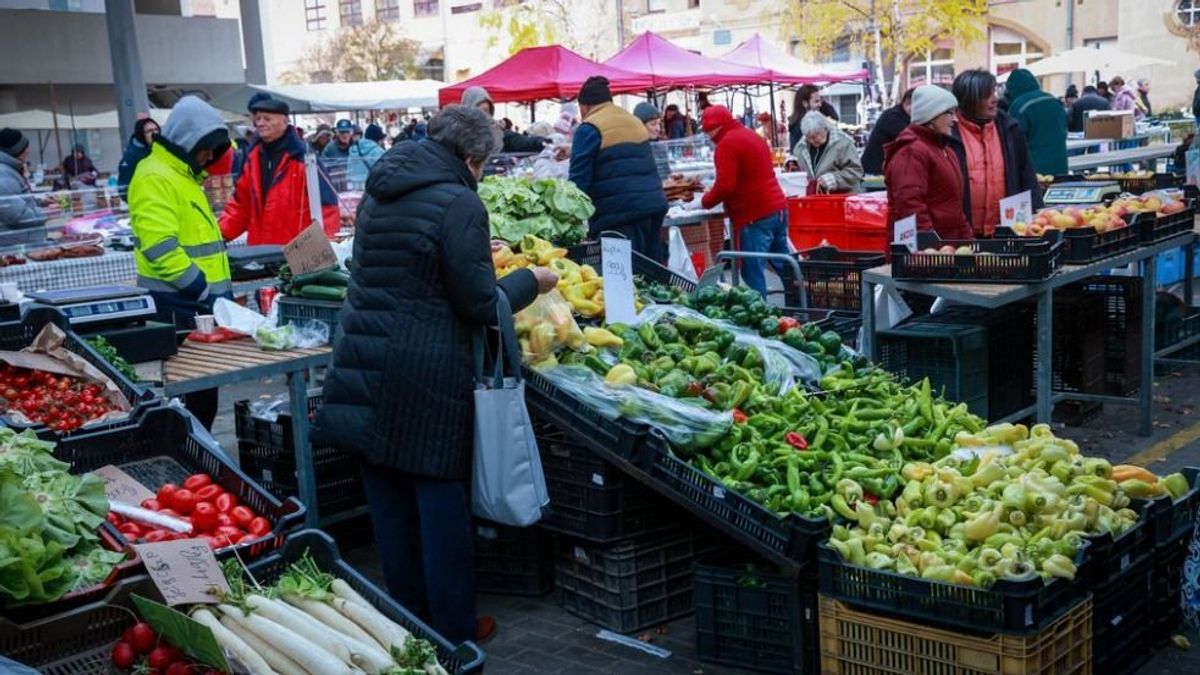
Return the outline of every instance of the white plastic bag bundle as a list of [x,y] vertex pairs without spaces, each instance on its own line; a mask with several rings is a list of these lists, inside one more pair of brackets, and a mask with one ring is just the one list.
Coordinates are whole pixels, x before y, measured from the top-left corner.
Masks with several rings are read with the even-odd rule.
[[698,276],[692,261],[690,252],[678,227],[673,225],[669,230],[669,250],[668,269],[694,282],[698,281]]

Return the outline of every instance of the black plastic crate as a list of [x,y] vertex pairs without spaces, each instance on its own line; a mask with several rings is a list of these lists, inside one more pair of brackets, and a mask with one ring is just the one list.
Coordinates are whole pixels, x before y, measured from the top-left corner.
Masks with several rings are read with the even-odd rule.
[[[1138,277],[1108,276],[1096,276],[1063,289],[1060,294],[1097,297],[1104,313],[1100,330],[1103,337],[1104,369],[1104,384],[1102,393],[1118,396],[1133,396],[1140,388],[1140,360],[1142,340],[1142,304],[1141,299],[1143,280]],[[1076,317],[1069,314],[1066,320],[1074,324]]]
[[730,564],[727,559],[698,562],[693,575],[697,653],[701,661],[772,673],[816,673],[818,662],[818,615],[815,570],[808,566],[801,570],[799,576],[768,571],[759,566],[754,569]]
[[756,553],[782,565],[798,566],[815,560],[817,543],[828,537],[831,526],[829,520],[807,518],[796,514],[778,515],[683,461],[671,453],[665,440],[653,435],[649,444],[651,461],[650,476],[665,491],[676,496],[679,503],[706,524],[734,538]]
[[[111,380],[131,405],[130,417],[135,419],[143,409],[155,403],[156,395],[148,385],[134,383],[116,369],[89,344],[72,330],[66,318],[54,308],[36,307],[27,312],[21,321],[0,324],[0,351],[19,351],[29,346],[46,325],[52,323],[64,331],[66,337],[63,343],[64,348],[81,357]],[[17,429],[30,428],[40,436],[51,440],[89,433],[125,423],[129,420],[91,425],[65,434],[54,432],[41,425],[22,426],[6,421],[2,423]]]
[[1151,623],[1150,606],[1150,575],[1151,567],[1149,559],[1143,558],[1139,563],[1129,568],[1122,574],[1108,583],[1094,589],[1092,618],[1093,632],[1092,644],[1093,656],[1093,672],[1099,675],[1129,675],[1148,659],[1151,653],[1150,632]]
[[845,562],[828,543],[822,543],[817,551],[821,594],[852,605],[935,625],[953,628],[976,634],[991,633],[1025,634],[1034,633],[1073,607],[1088,594],[1088,584],[1081,582],[1090,574],[1086,543],[1077,553],[1075,561],[1078,567],[1077,579],[1072,582],[1056,578],[1047,583],[1038,576],[1022,581],[1000,580],[987,590],[900,574],[892,571],[855,566]]
[[[697,283],[672,271],[668,268],[633,250],[631,257],[633,274],[664,285],[676,288],[687,293],[691,293],[696,289]],[[568,248],[567,258],[581,265],[588,264],[601,273],[602,247],[600,242],[586,242]]]
[[681,529],[673,533],[649,535],[611,545],[596,545],[566,537],[559,537],[559,554],[554,568],[558,603],[570,612],[597,624],[618,632],[631,632],[692,613],[692,574],[697,551],[691,530]]
[[[885,264],[885,255],[876,251],[843,251],[831,246],[824,246],[801,251],[798,258],[809,307],[861,312],[861,271]],[[799,296],[794,284],[787,289],[787,305],[799,306]]]
[[538,596],[552,591],[554,578],[554,536],[537,528],[517,528],[477,519],[473,527],[473,549],[476,589],[478,593],[529,596]]
[[643,461],[648,428],[623,418],[608,419],[586,403],[577,399],[535,371],[523,367],[523,375],[526,391],[526,400],[530,413],[571,435],[572,439],[586,446],[603,457],[614,457],[637,465]]
[[1190,535],[1193,530],[1197,508],[1200,504],[1200,467],[1186,467],[1181,470],[1192,488],[1176,501],[1168,495],[1161,496],[1149,501],[1149,521],[1148,525],[1154,545],[1160,547],[1183,537]]
[[[1044,281],[1054,274],[1061,264],[1062,245],[1042,239],[1028,238],[977,240],[942,240],[933,232],[918,232],[918,253],[911,253],[905,245],[892,244],[892,275],[895,280],[991,283],[1036,282]],[[919,252],[929,248],[938,249],[945,245],[971,248],[973,255],[961,255],[944,253],[928,254]]]
[[391,598],[386,591],[377,587],[341,558],[334,540],[320,530],[306,529],[290,535],[279,552],[253,563],[246,568],[249,574],[261,584],[273,584],[296,561],[308,552],[320,569],[341,578],[381,613],[417,637],[428,640],[436,649],[439,662],[449,672],[457,675],[483,672],[484,654],[473,642],[454,645],[436,633],[419,619]]
[[647,533],[679,522],[676,512],[654,495],[649,489],[632,479],[585,447],[568,441],[561,430],[543,425],[538,432],[538,444],[550,499],[549,512],[537,525],[550,530],[599,543],[611,542]]
[[852,347],[857,347],[860,330],[862,326],[861,313],[851,312],[834,311],[829,314],[829,329],[837,333],[842,339],[843,344]]
[[110,464],[120,467],[153,491],[165,482],[181,483],[188,474],[200,472],[207,473],[228,492],[234,494],[239,502],[272,521],[272,533],[248,543],[222,549],[217,557],[231,556],[235,548],[241,558],[255,557],[281,546],[287,534],[303,524],[306,507],[294,497],[281,501],[252,480],[229,460],[220,448],[209,444],[192,432],[193,417],[185,411],[170,405],[147,410],[140,420],[86,434],[74,434],[61,440],[52,454],[57,458],[70,463],[75,471],[89,471]]
[[1188,207],[1182,211],[1168,215],[1144,214],[1145,220],[1142,231],[1142,244],[1148,244],[1160,242],[1185,233],[1191,232],[1195,226],[1195,202],[1189,201]]
[[[1067,264],[1088,264],[1135,249],[1142,244],[1142,230],[1146,220],[1142,214],[1134,214],[1125,227],[1099,232],[1093,227],[1080,227],[1060,231],[1052,229],[1047,239],[1053,242],[1061,238],[1062,242],[1062,263]],[[1008,227],[997,227],[995,236],[1002,238],[1016,238],[1021,237]]]
[[325,300],[319,300],[280,295],[274,300],[278,308],[278,317],[279,325],[286,325],[297,321],[310,320],[320,321],[329,327],[331,340],[338,324],[338,316],[345,303]]
[[1190,529],[1180,536],[1156,547],[1150,570],[1149,612],[1150,624],[1149,643],[1154,648],[1166,646],[1183,621],[1183,608],[1186,601],[1183,592],[1183,572],[1193,534]]
[[[1135,524],[1116,538],[1110,534],[1089,536],[1084,537],[1090,543],[1087,548],[1092,587],[1110,587],[1118,580],[1131,574],[1153,555],[1155,546],[1153,532],[1151,528],[1152,510],[1149,503],[1141,500],[1131,502],[1130,508],[1138,511],[1139,517]],[[1096,592],[1099,606],[1099,591]]]
[[[1052,343],[1052,390],[1060,392],[1098,394],[1103,393],[1106,363],[1104,338],[1105,304],[1101,296],[1077,292],[1055,294],[1054,300]],[[1030,339],[1029,345],[1035,369],[1038,362],[1037,339]],[[1037,319],[1034,315],[1034,329],[1037,329]]]
[[983,326],[940,323],[930,317],[918,318],[893,328],[876,332],[880,367],[912,382],[928,377],[934,390],[943,390],[947,399],[966,403],[970,412],[990,420],[988,395],[989,377],[989,351],[987,330]]
[[[235,430],[238,440],[276,449],[290,453],[295,447],[292,430],[290,412],[281,412],[274,422],[254,416],[251,412],[250,401],[242,400],[234,403]],[[307,393],[307,406],[309,423],[315,421],[316,414],[323,402],[323,394],[320,389],[310,389]]]

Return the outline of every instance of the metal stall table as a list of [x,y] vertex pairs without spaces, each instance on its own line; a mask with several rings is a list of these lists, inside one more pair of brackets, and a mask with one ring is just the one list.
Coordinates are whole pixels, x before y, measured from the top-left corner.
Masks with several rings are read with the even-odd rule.
[[[1139,435],[1150,435],[1152,424],[1152,401],[1155,348],[1154,335],[1156,280],[1156,257],[1159,253],[1184,245],[1193,245],[1198,234],[1194,231],[1087,265],[1065,265],[1050,279],[1040,283],[1018,284],[964,283],[930,283],[893,280],[890,265],[866,270],[862,275],[863,341],[860,347],[872,360],[878,360],[875,330],[874,295],[876,286],[880,286],[943,298],[948,301],[990,309],[994,309],[1030,298],[1037,300],[1037,345],[1038,361],[1035,374],[1036,404],[1009,415],[1007,419],[1019,419],[1035,413],[1038,422],[1050,422],[1053,403],[1065,399],[1140,406]],[[1142,349],[1140,360],[1141,385],[1136,398],[1091,394],[1056,394],[1051,391],[1052,366],[1053,293],[1061,287],[1134,262],[1144,262],[1141,327],[1142,333]]]
[[[322,524],[319,518],[313,457],[310,441],[305,374],[309,369],[328,366],[331,361],[331,348],[327,346],[286,351],[264,351],[251,340],[241,339],[222,343],[205,343],[186,341],[180,346],[177,354],[163,363],[163,387],[165,395],[170,397],[276,375],[285,375],[288,381],[289,403],[296,461],[299,498],[307,508],[306,527],[317,527]],[[338,514],[338,520],[359,515],[358,509]]]
[[1175,147],[1170,145],[1163,144],[1112,151],[1092,153],[1068,157],[1068,166],[1070,171],[1075,172],[1086,169],[1150,161],[1155,161],[1161,158],[1171,157],[1175,151]]

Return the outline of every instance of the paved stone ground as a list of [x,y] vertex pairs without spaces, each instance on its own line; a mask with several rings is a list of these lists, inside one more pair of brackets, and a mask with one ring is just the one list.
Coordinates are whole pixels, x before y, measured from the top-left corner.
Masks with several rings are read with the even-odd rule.
[[[480,596],[479,612],[496,617],[500,631],[486,644],[487,672],[493,675],[522,675],[536,673],[661,673],[687,675],[741,673],[746,671],[699,663],[695,649],[695,631],[691,617],[675,620],[659,628],[636,633],[652,644],[671,651],[670,658],[661,659],[638,650],[596,638],[597,627],[564,611],[556,604],[553,593],[539,598]],[[1136,411],[1132,408],[1107,405],[1103,414],[1085,426],[1062,430],[1090,452],[1118,461],[1137,456],[1147,461],[1155,472],[1166,473],[1188,465],[1200,465],[1200,367],[1155,379],[1156,412],[1154,434],[1149,439],[1136,436]],[[1135,675],[1178,675],[1200,673],[1200,634],[1187,630],[1185,634],[1198,646],[1187,652],[1170,647],[1158,651]],[[283,392],[282,381],[267,382],[223,390],[221,414],[213,431],[226,448],[235,449],[232,412],[232,401]],[[373,545],[345,552],[351,563],[382,584],[377,555]]]

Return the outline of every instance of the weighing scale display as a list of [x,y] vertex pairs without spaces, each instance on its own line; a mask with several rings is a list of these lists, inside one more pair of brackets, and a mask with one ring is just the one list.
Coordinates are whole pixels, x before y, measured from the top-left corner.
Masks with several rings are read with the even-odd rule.
[[1044,202],[1050,204],[1092,204],[1101,202],[1110,195],[1114,195],[1120,192],[1119,187],[1114,183],[1086,184],[1073,183],[1067,184],[1053,185],[1046,189],[1043,198]]

